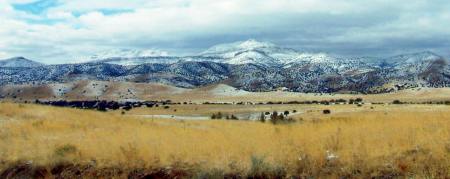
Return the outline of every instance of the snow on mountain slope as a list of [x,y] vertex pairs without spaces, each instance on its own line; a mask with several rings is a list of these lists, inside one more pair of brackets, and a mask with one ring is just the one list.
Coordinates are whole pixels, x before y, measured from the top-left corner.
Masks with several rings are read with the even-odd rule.
[[424,51],[424,52],[415,53],[398,55],[393,57],[388,58],[385,60],[389,63],[402,64],[411,64],[424,62],[429,61],[437,60],[442,58],[442,57],[432,52],[428,51]]
[[90,57],[91,60],[97,60],[111,58],[115,57],[128,58],[147,57],[157,57],[155,56],[163,57],[168,56],[168,52],[160,50],[151,49],[145,50],[141,50],[123,49],[117,49],[119,50],[114,50],[104,51]]
[[12,58],[3,60],[0,60],[0,67],[34,67],[43,66],[44,64],[27,59],[23,57],[16,57]]
[[183,60],[177,57],[165,57],[159,56],[157,57],[132,57],[128,58],[124,57],[117,57],[109,58],[101,60],[96,61],[96,62],[112,64],[120,65],[124,66],[137,65],[151,63],[169,64],[176,63],[181,61]]
[[224,58],[223,63],[236,64],[245,64],[250,63],[266,65],[285,65],[293,63],[302,63],[306,62],[315,63],[321,63],[330,61],[335,59],[330,56],[323,53],[302,53],[297,51],[293,49],[288,48],[280,47],[274,44],[266,42],[261,42],[251,39],[250,40],[231,43],[217,45],[212,47],[198,55],[203,56],[209,57]]
[[225,62],[231,64],[247,64],[251,63],[256,64],[260,64],[272,66],[276,65],[279,63],[278,60],[271,57],[267,55],[263,52],[252,50],[251,51],[247,51],[235,54],[235,56],[226,60]]
[[407,75],[413,73],[420,73],[425,71],[434,63],[439,60],[444,60],[443,57],[428,51],[423,52],[398,55],[393,57],[387,58],[383,61],[387,64],[396,69],[401,70],[400,74],[403,75]]
[[251,51],[257,49],[269,48],[273,48],[276,47],[274,44],[265,42],[261,42],[251,39],[250,40],[231,43],[222,44],[216,45],[212,47],[201,53],[200,52],[200,56],[209,56],[225,58],[230,58],[235,57],[237,53],[241,53],[245,51]]
[[221,62],[224,60],[210,57],[190,56],[185,57],[167,56],[156,56],[154,57],[137,57],[125,58],[119,57],[103,59],[103,60],[94,61],[94,62],[103,63],[113,64],[127,66],[135,65],[148,64],[172,64],[176,63],[193,61],[200,62],[204,61],[213,62]]

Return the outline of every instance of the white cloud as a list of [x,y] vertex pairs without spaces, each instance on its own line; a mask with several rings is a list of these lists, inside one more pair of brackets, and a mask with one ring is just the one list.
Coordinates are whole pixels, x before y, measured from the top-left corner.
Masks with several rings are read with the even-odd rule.
[[[422,0],[412,1],[402,0],[394,2],[385,0],[363,0],[355,1],[333,0],[236,0],[220,1],[198,0],[86,0],[58,0],[59,6],[51,7],[42,14],[36,15],[13,9],[11,3],[27,3],[32,1],[23,1],[0,0],[0,47],[3,55],[24,56],[45,61],[62,63],[80,56],[87,56],[100,51],[123,48],[150,49],[154,48],[169,49],[173,53],[187,49],[199,50],[213,43],[250,38],[258,38],[302,49],[318,48],[316,50],[347,53],[351,49],[371,48],[363,53],[380,53],[386,48],[432,48],[439,50],[448,48],[449,32],[450,20],[448,10],[450,6],[444,0],[440,5]],[[407,44],[411,42],[417,42],[424,39],[428,41],[437,40],[436,44],[423,45],[419,44]],[[393,40],[397,43],[388,43]]]

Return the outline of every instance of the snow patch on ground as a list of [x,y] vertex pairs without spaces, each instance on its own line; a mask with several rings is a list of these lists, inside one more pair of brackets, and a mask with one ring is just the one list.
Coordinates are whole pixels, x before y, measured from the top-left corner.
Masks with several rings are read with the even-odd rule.
[[210,91],[213,95],[228,96],[238,96],[250,94],[250,92],[243,90],[238,89],[224,84],[220,84],[218,85]]
[[100,96],[104,94],[105,93],[109,83],[108,82],[96,81],[92,81],[88,83],[85,88],[86,92],[85,95],[88,96]]
[[149,119],[165,119],[182,120],[208,120],[211,118],[208,116],[187,116],[169,115],[138,115],[140,116]]
[[57,96],[63,96],[67,93],[71,91],[73,87],[73,84],[62,83],[59,83],[55,84],[51,84],[47,85],[52,89],[54,95]]

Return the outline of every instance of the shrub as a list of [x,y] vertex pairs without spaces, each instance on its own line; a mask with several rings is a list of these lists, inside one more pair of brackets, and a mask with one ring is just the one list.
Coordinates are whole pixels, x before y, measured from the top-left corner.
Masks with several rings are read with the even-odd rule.
[[328,109],[324,109],[326,110],[323,110],[323,114],[330,114],[332,112]]
[[266,162],[264,157],[252,156],[251,157],[251,165],[249,173],[247,178],[285,178],[286,176],[286,172],[283,168],[278,166],[274,166],[267,162]]
[[255,178],[264,177],[264,173],[269,171],[270,167],[269,164],[264,161],[264,157],[252,156],[251,157],[251,167],[249,173],[250,176]]
[[270,117],[271,122],[274,124],[276,124],[278,120],[278,112],[276,111],[274,111]]
[[[211,119],[222,119],[223,118],[223,114],[220,112],[216,113],[214,113],[211,115]],[[226,117],[228,117],[227,115]]]
[[404,104],[399,100],[395,100],[391,103],[396,104]]
[[239,120],[235,115],[231,115],[231,120]]
[[131,110],[133,108],[130,106],[125,106],[121,109],[123,109],[127,111]]
[[259,121],[264,123],[265,121],[265,116],[263,112],[262,112],[260,116]]
[[355,100],[353,99],[349,99],[349,103],[348,101],[349,104],[354,104]]
[[68,155],[73,154],[77,152],[77,150],[76,146],[69,144],[67,144],[56,148],[54,154],[55,152],[55,155],[60,157],[64,157]]

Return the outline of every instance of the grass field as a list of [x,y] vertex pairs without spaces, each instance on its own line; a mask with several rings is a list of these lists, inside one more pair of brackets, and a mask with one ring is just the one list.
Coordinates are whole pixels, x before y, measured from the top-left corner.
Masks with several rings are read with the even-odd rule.
[[[443,105],[366,105],[359,107],[352,105],[338,105],[332,106],[314,105],[172,105],[169,109],[159,108],[144,108],[134,109],[123,114],[119,112],[100,112],[26,104],[0,103],[0,178],[15,176],[41,176],[118,178],[128,177],[159,176],[168,178],[179,177],[217,178],[230,177],[270,178],[294,176],[299,177],[333,178],[342,177],[358,178],[385,177],[450,178],[450,107]],[[140,116],[150,114],[181,114],[185,115],[200,114],[208,115],[218,111],[229,113],[295,110],[299,112],[293,116],[297,123],[274,125],[268,122],[212,120],[205,121],[148,119]],[[331,114],[322,114],[322,109],[331,109]]]

